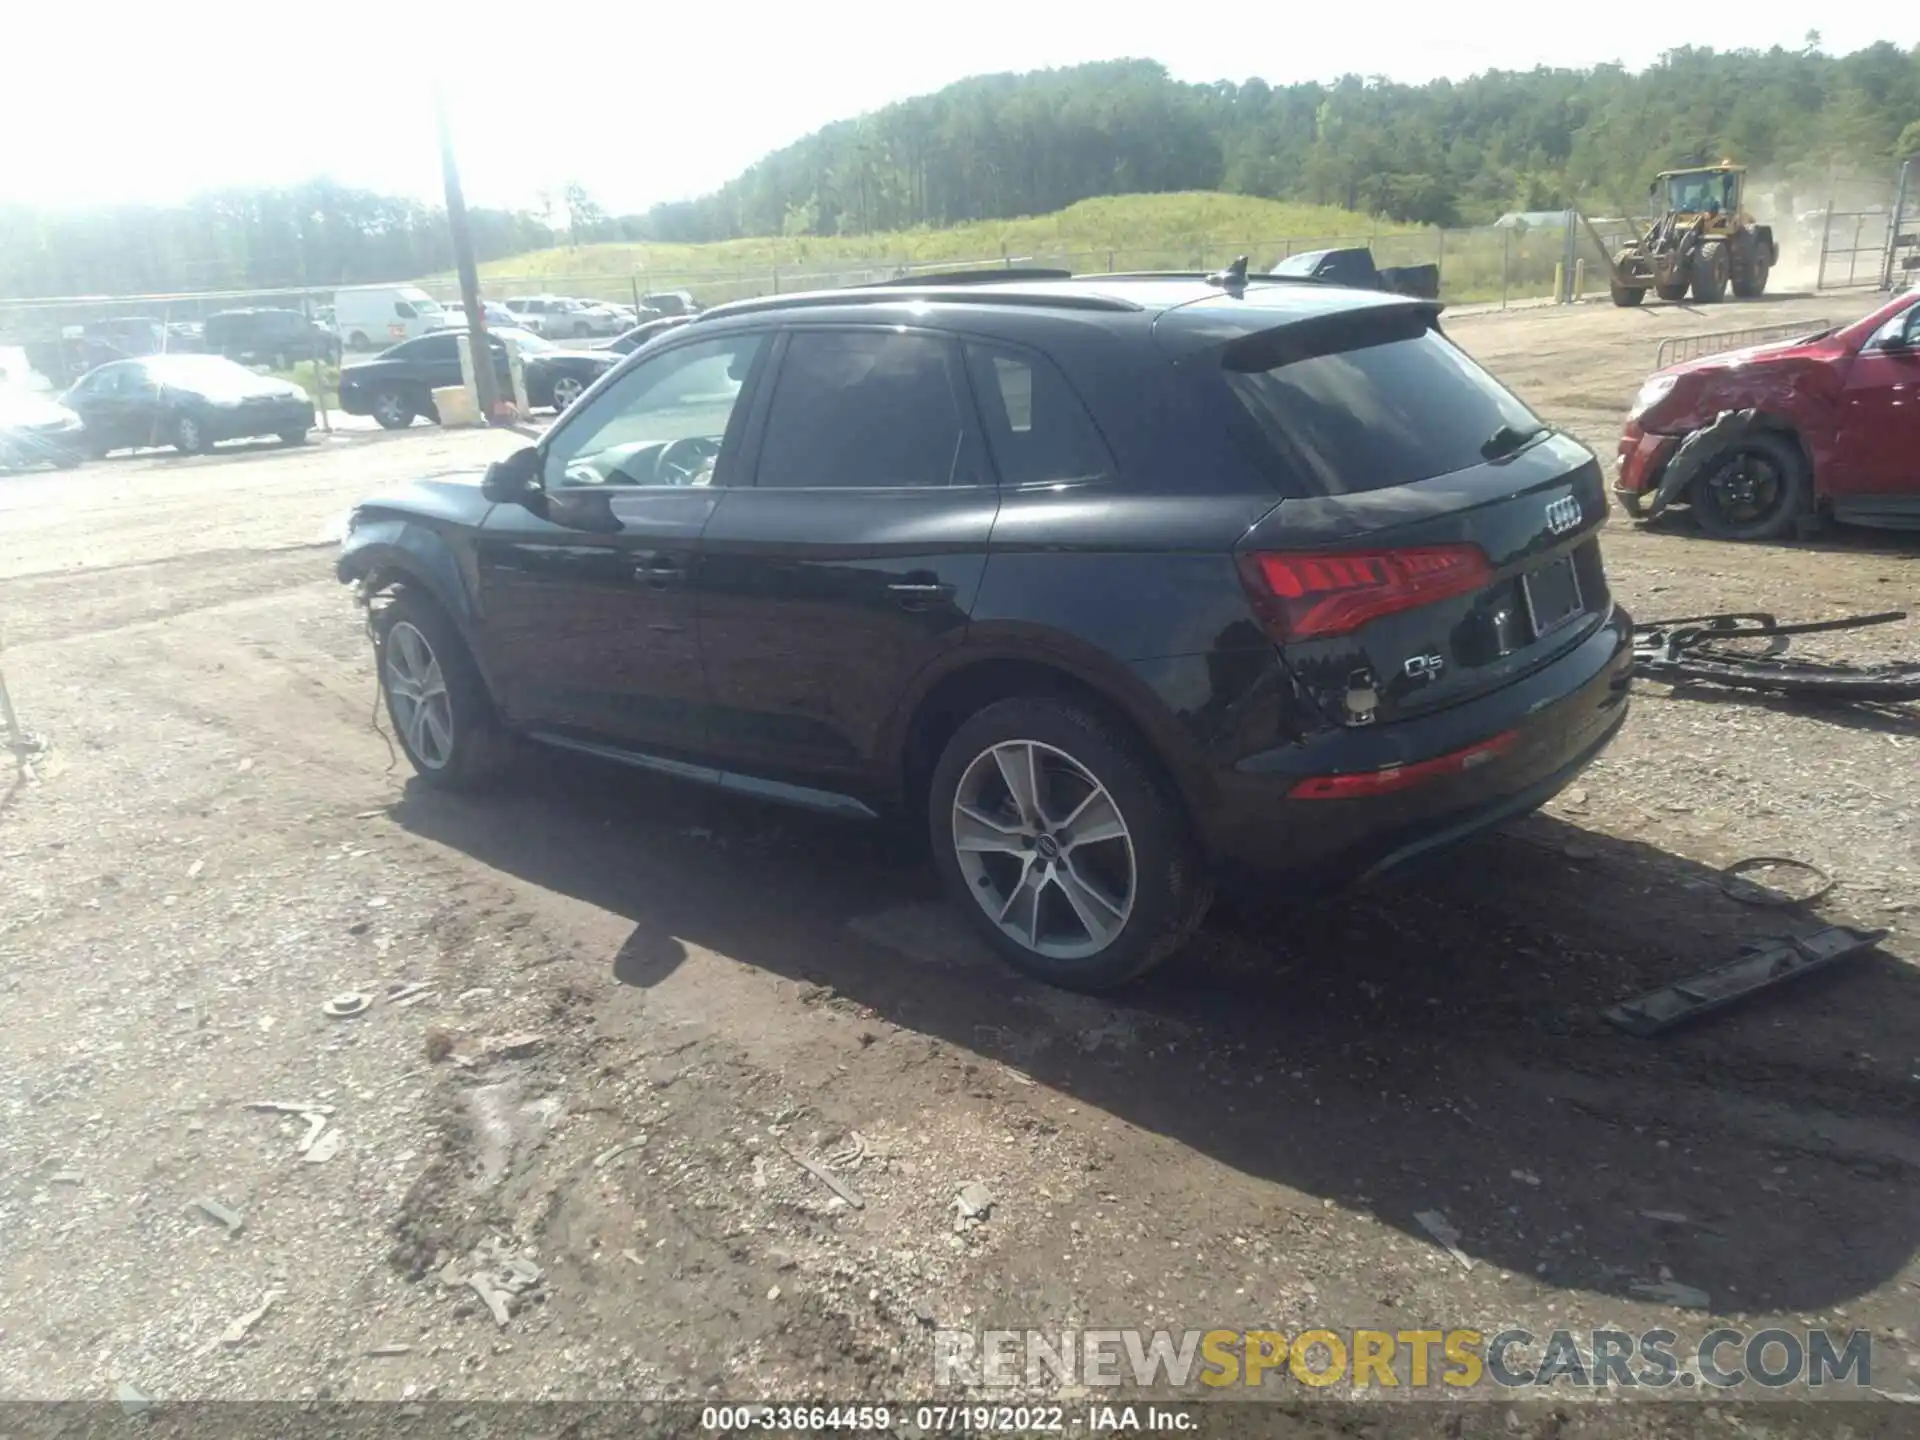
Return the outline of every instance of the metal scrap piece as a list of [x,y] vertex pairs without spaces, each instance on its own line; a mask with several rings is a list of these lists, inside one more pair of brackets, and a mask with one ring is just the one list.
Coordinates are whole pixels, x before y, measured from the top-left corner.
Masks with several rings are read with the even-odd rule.
[[[1740,859],[1721,871],[1721,886],[1731,898],[1753,906],[1771,907],[1810,904],[1828,894],[1837,884],[1833,877],[1816,865],[1788,857],[1753,856]],[[1746,871],[1766,867],[1783,867],[1807,872],[1817,879],[1817,888],[1804,895],[1797,895],[1745,878]]]
[[803,1156],[789,1152],[792,1159],[825,1185],[850,1206],[857,1209],[865,1207],[864,1197],[823,1166]]
[[[1825,621],[1782,624],[1766,612],[1733,612],[1647,621],[1633,626],[1634,674],[1671,684],[1705,683],[1808,699],[1891,704],[1920,698],[1920,663],[1857,665],[1797,658],[1787,654],[1793,636],[1867,628],[1907,619],[1907,611],[1892,611]],[[1761,652],[1744,647],[1757,640],[1766,642]]]
[[1733,960],[1689,978],[1659,988],[1605,1010],[1604,1017],[1616,1027],[1639,1038],[1650,1038],[1700,1015],[1726,1007],[1758,991],[1825,967],[1877,944],[1891,932],[1884,929],[1867,930],[1836,924],[1804,937],[1785,936],[1746,948]]

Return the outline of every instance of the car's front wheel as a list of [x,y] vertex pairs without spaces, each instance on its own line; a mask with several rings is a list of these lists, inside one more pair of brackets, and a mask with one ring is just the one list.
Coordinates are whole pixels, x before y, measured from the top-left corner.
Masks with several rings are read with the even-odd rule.
[[413,422],[416,412],[410,399],[402,392],[395,390],[384,390],[377,393],[372,400],[372,413],[379,425],[385,429],[394,430],[409,427]]
[[487,689],[458,631],[431,599],[402,589],[375,617],[374,634],[379,680],[392,724],[410,763],[423,781],[448,788],[470,787],[491,778],[505,762],[508,747]]
[[985,940],[1014,968],[1049,983],[1090,991],[1111,990],[1138,977],[1175,952],[1202,920],[1212,895],[1183,816],[1159,767],[1136,744],[1090,710],[1068,700],[1033,697],[998,701],[964,722],[947,745],[931,779],[929,817],[934,855],[950,894]]
[[204,453],[212,448],[212,442],[203,423],[192,415],[182,414],[175,418],[172,439],[173,446],[182,454],[195,454]]
[[561,375],[554,380],[552,388],[553,407],[556,413],[563,412],[583,393],[585,387],[579,379],[569,375]]

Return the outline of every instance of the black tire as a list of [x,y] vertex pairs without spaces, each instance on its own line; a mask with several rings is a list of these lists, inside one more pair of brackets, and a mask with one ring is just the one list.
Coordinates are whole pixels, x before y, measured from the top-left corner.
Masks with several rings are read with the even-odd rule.
[[1729,262],[1725,244],[1719,241],[1706,241],[1693,262],[1691,278],[1691,291],[1696,303],[1704,304],[1717,303],[1726,296],[1729,280]]
[[1770,264],[1764,255],[1756,254],[1748,267],[1744,278],[1736,277],[1733,283],[1733,290],[1736,297],[1744,299],[1760,298],[1765,293],[1770,273]]
[[1727,456],[1693,481],[1689,489],[1693,513],[1702,531],[1717,539],[1755,541],[1779,538],[1795,528],[1801,516],[1809,510],[1811,495],[1810,472],[1804,452],[1791,436],[1761,430],[1747,435]]
[[303,446],[308,443],[310,432],[307,428],[302,428],[280,432],[280,438],[283,444],[290,447]]
[[193,416],[182,413],[175,417],[171,428],[171,444],[182,455],[208,453],[213,447],[213,442],[203,422]]
[[377,391],[371,398],[371,413],[383,429],[396,430],[411,426],[418,413],[411,397],[403,391],[394,389]]
[[[511,743],[498,718],[496,707],[461,635],[442,609],[424,592],[402,588],[377,612],[374,622],[375,657],[379,683],[396,739],[423,783],[446,789],[471,789],[495,779],[511,759]],[[409,733],[409,713],[405,705],[396,701],[390,663],[402,663],[395,652],[395,630],[405,625],[422,638],[439,667],[447,701],[444,717],[449,734],[445,756],[422,753]]]
[[350,334],[347,340],[348,347],[357,352],[363,352],[371,348],[371,343],[368,336],[364,333],[356,330]]
[[81,465],[83,457],[77,453],[65,452],[56,456],[54,460],[55,467],[59,470],[66,471],[76,469]]
[[[933,771],[927,800],[929,833],[936,865],[952,900],[991,947],[1014,969],[1046,983],[1089,992],[1109,991],[1133,981],[1176,952],[1202,921],[1213,893],[1168,778],[1152,758],[1108,721],[1071,700],[1034,696],[998,701],[965,720],[950,740]],[[1000,744],[1029,741],[1056,757],[1064,757],[1106,790],[1126,832],[1125,845],[1132,864],[1131,901],[1116,933],[1095,952],[1074,958],[1049,955],[1006,933],[988,912],[962,869],[954,828],[956,795],[970,768]],[[1026,886],[1021,861],[1009,862],[1023,878],[1005,889],[1010,895]]]
[[1687,297],[1688,287],[1684,284],[1678,285],[1660,285],[1655,287],[1656,292],[1661,300],[1673,303],[1683,302]]
[[1646,293],[1645,288],[1622,285],[1616,281],[1610,281],[1609,289],[1612,302],[1615,306],[1624,308],[1639,306],[1644,300]]
[[106,459],[114,447],[103,438],[89,435],[85,440],[85,449],[88,457],[97,461]]

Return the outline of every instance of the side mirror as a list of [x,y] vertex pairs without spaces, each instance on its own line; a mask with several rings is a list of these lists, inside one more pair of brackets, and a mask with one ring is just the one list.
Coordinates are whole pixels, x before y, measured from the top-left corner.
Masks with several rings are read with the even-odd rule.
[[481,488],[483,497],[493,503],[526,505],[541,493],[541,454],[538,448],[529,446],[521,449],[504,459],[491,464],[486,471]]

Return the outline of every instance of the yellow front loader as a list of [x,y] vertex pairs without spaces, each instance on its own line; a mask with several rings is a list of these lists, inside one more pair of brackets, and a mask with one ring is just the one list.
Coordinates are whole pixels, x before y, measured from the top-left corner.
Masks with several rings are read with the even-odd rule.
[[1650,289],[1667,301],[1684,301],[1690,292],[1695,303],[1714,303],[1724,298],[1729,288],[1739,298],[1756,298],[1764,293],[1770,271],[1778,263],[1779,251],[1771,227],[1757,224],[1744,208],[1745,167],[1725,162],[1717,166],[1661,172],[1649,187],[1649,197],[1659,212],[1646,231],[1611,260],[1610,295],[1616,306],[1638,306]]

